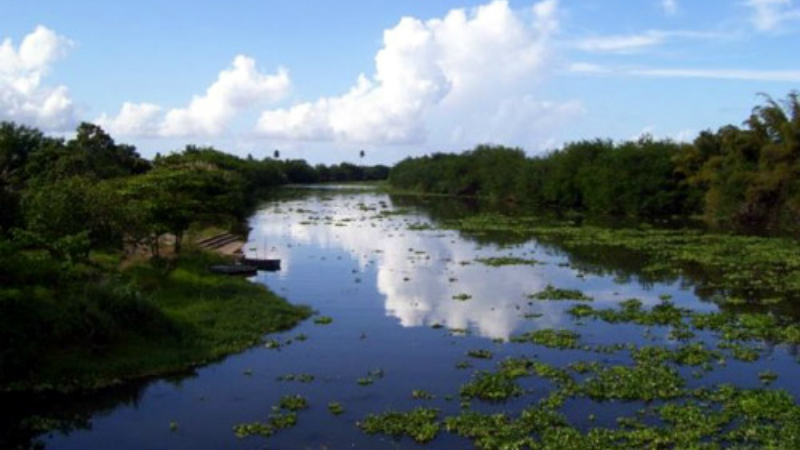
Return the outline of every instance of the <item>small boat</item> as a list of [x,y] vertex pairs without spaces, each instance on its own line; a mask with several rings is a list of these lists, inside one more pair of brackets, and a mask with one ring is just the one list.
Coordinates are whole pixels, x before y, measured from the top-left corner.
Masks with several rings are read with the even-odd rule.
[[218,274],[233,275],[252,276],[257,274],[258,268],[254,266],[250,265],[234,264],[236,265],[214,265],[209,267],[210,271]]
[[244,257],[240,261],[243,265],[252,266],[262,271],[277,271],[281,269],[281,259],[262,259],[250,258]]

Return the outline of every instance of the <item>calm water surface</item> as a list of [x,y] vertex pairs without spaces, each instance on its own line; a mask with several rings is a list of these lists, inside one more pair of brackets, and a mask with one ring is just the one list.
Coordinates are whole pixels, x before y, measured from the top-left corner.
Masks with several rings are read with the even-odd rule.
[[[576,321],[566,313],[572,302],[533,302],[525,297],[550,285],[579,290],[595,298],[594,308],[610,307],[633,296],[650,306],[658,303],[660,295],[670,295],[677,305],[701,311],[716,311],[716,304],[699,299],[688,280],[643,283],[635,272],[635,259],[609,256],[610,266],[581,264],[580,257],[533,241],[500,244],[487,237],[473,239],[452,231],[422,228],[431,222],[430,207],[370,192],[308,192],[304,196],[267,204],[250,220],[253,230],[245,249],[250,255],[281,258],[282,271],[260,274],[252,281],[262,283],[294,303],[307,304],[334,322],[323,326],[309,320],[289,332],[265,337],[283,343],[279,350],[260,346],[173,380],[160,380],[82,399],[66,398],[57,406],[78,416],[71,430],[41,437],[47,449],[370,449],[421,448],[410,440],[364,435],[355,424],[367,414],[426,406],[440,407],[443,415],[459,413],[458,387],[469,380],[474,370],[491,370],[506,356],[527,356],[561,366],[577,360],[598,360],[611,363],[628,363],[628,352],[605,354],[575,350],[564,351],[525,344],[502,343],[512,335],[539,328],[568,328],[580,332],[582,345],[631,343],[678,346],[667,338],[667,329]],[[758,363],[746,364],[732,360],[698,380],[686,375],[689,386],[731,381],[743,387],[760,387],[758,372],[770,369],[781,375],[772,386],[800,394],[800,367],[791,348],[768,348]],[[296,393],[308,398],[310,409],[298,413],[298,425],[270,437],[235,438],[232,428],[237,424],[266,420],[281,396]],[[576,427],[589,427],[589,414],[598,416],[591,426],[614,426],[616,416],[632,414],[643,404],[571,400],[562,410]],[[504,404],[494,405],[473,401],[473,408],[486,411],[518,411],[545,396],[552,387],[547,381],[532,376],[519,381],[528,394]],[[494,256],[516,256],[543,262],[534,266],[489,267],[474,260]],[[468,441],[442,432],[426,449],[472,448]],[[466,351],[485,348],[495,354],[491,361],[467,358]],[[312,374],[313,383],[276,380],[286,374]],[[413,400],[411,392],[420,388],[437,396],[435,400]],[[342,404],[346,412],[338,417],[328,412],[327,406],[332,400]],[[372,385],[360,386],[356,380],[382,370]],[[457,363],[470,360],[472,369],[456,369]],[[435,211],[455,208],[443,199]],[[459,293],[471,296],[468,301],[453,300]],[[537,318],[525,318],[526,313],[542,314]]]

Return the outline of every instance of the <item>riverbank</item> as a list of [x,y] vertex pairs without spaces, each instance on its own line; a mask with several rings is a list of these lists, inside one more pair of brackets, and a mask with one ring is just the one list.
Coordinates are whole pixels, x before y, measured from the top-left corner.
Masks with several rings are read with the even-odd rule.
[[[25,377],[9,382],[2,390],[58,391],[64,392],[102,388],[134,380],[182,371],[200,366],[258,344],[265,334],[291,328],[311,314],[308,308],[291,304],[262,286],[254,284],[246,279],[212,274],[206,269],[210,265],[226,261],[225,257],[193,249],[168,262],[169,267],[158,267],[146,262],[139,262],[109,277],[104,283],[114,283],[117,290],[126,290],[136,301],[102,308],[93,303],[96,299],[88,299],[83,312],[78,318],[87,322],[98,319],[116,324],[138,324],[127,328],[112,330],[96,346],[56,342],[44,342],[38,352],[37,362]],[[77,326],[71,323],[60,323],[57,317],[54,325],[68,328]]]

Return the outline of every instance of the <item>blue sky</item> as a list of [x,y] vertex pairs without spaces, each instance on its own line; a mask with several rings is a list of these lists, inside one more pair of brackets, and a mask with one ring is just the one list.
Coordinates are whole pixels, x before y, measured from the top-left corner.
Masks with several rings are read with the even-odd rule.
[[51,133],[68,135],[79,121],[98,122],[120,142],[133,143],[145,157],[178,149],[189,143],[208,144],[241,155],[267,156],[277,147],[285,156],[329,163],[355,159],[362,148],[372,162],[392,163],[403,157],[434,151],[459,151],[481,143],[516,145],[535,155],[572,140],[600,137],[622,140],[645,134],[687,140],[703,129],[742,123],[762,92],[780,98],[800,86],[800,66],[795,55],[800,43],[800,2],[794,0],[689,1],[685,0],[403,1],[354,0],[336,1],[293,0],[209,2],[201,1],[0,1],[0,118],[37,126]]

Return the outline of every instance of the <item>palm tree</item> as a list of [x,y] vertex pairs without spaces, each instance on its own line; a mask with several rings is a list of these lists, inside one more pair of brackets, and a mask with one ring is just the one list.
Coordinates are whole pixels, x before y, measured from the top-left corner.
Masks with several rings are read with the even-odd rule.
[[361,166],[362,182],[366,177],[366,175],[364,171],[363,163],[363,159],[365,155],[365,151],[363,149],[361,150],[360,150],[359,154],[361,161]]
[[800,198],[797,194],[800,184],[797,180],[800,175],[800,100],[798,92],[791,92],[785,101],[777,101],[767,95],[761,94],[765,99],[765,105],[755,107],[745,123],[748,129],[747,138],[742,144],[749,153],[757,152],[757,162],[751,173],[752,180],[746,190],[744,203],[741,208],[739,214],[750,223],[762,226],[771,226],[792,225],[796,219],[800,219]]
[[276,159],[279,159],[280,157],[280,151],[276,149],[273,153],[273,157]]

